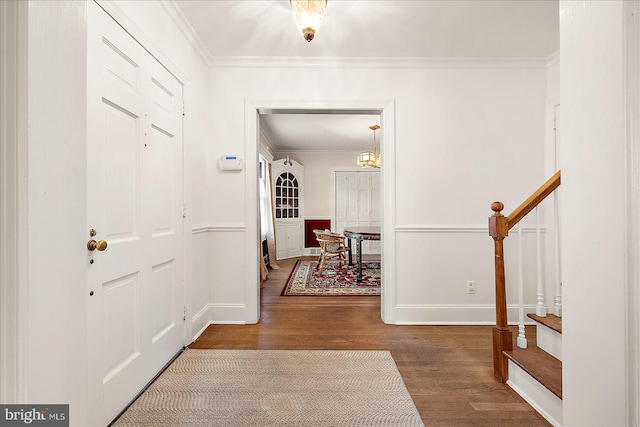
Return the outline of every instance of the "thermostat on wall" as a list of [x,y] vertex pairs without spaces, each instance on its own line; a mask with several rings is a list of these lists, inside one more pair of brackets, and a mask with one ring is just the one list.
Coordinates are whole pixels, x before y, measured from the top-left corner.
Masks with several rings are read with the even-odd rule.
[[239,155],[225,155],[220,158],[220,165],[222,170],[242,170],[243,166],[242,164],[242,160]]

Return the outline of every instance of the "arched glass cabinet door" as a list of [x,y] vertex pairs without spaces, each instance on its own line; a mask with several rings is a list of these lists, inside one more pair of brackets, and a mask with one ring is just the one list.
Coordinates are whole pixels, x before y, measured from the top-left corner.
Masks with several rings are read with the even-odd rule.
[[296,219],[300,217],[299,207],[300,197],[300,191],[298,181],[293,173],[287,171],[283,172],[277,177],[275,185],[275,215],[276,219],[285,219],[294,218]]

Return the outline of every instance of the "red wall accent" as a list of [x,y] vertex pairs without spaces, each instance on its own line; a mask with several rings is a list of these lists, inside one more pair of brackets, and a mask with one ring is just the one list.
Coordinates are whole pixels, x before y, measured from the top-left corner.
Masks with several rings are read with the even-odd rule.
[[319,220],[315,219],[313,220],[305,220],[305,248],[315,247],[319,247],[318,243],[313,232],[314,229],[320,229],[324,230],[327,229],[331,229],[331,219],[321,219]]

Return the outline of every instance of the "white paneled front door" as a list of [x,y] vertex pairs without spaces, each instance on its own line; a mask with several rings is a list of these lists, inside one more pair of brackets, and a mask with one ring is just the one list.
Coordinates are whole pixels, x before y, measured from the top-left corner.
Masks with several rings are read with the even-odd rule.
[[[345,228],[351,226],[381,226],[380,172],[374,171],[335,171],[335,178],[335,227],[333,231],[342,233]],[[363,241],[362,246],[363,253],[370,254],[377,254],[381,253],[380,241]]]
[[[89,393],[90,411],[97,425],[107,425],[182,347],[184,322],[184,249],[182,219],[183,188],[182,85],[94,2],[89,2],[88,29],[88,49],[87,208],[88,222],[87,239],[104,240],[108,245],[104,251],[87,250],[89,358]],[[89,228],[95,229],[95,237],[89,237]]]

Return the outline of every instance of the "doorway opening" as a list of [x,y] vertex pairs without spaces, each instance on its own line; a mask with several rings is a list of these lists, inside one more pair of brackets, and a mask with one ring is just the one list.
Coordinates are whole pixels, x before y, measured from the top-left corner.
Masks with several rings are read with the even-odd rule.
[[[393,205],[395,207],[395,160],[393,156],[395,143],[394,101],[382,102],[378,101],[350,103],[339,102],[289,103],[284,104],[280,101],[266,101],[262,102],[246,101],[246,116],[247,120],[245,145],[247,160],[246,195],[247,235],[247,311],[249,323],[257,323],[260,317],[260,263],[254,262],[261,255],[257,252],[262,245],[263,239],[260,223],[260,177],[265,158],[271,154],[272,160],[291,161],[297,157],[303,164],[315,156],[332,151],[328,140],[327,147],[299,149],[292,147],[281,148],[273,153],[269,153],[262,149],[262,163],[260,159],[261,149],[261,123],[274,118],[281,119],[286,115],[307,119],[311,116],[320,117],[322,122],[346,118],[363,118],[367,124],[362,131],[368,138],[367,148],[371,149],[372,142],[368,127],[373,124],[381,125],[380,139],[382,166],[379,171],[380,200],[379,204],[381,240],[381,318],[386,323],[394,323],[393,310],[395,303],[395,277],[394,264],[391,257],[395,251],[395,240],[394,236],[395,220]],[[323,203],[327,205],[320,216],[328,218],[331,222],[332,231],[342,232],[336,228],[335,211],[335,190],[328,184],[325,190],[327,194],[315,200],[310,198],[305,207],[301,199],[299,207],[299,216],[312,220],[318,217],[316,208]],[[362,149],[354,147],[350,149],[343,147],[339,152],[352,157],[352,169],[357,171],[356,164],[357,151]],[[301,240],[300,248],[303,255],[317,255],[305,247],[304,240]],[[325,178],[328,183],[335,171],[328,167]],[[305,180],[309,180],[315,171],[306,171]],[[304,239],[304,233],[300,233],[301,237],[294,234],[297,238]],[[342,145],[346,145],[348,141],[345,136]],[[378,123],[369,123],[372,119]],[[292,253],[297,252],[289,248]]]

